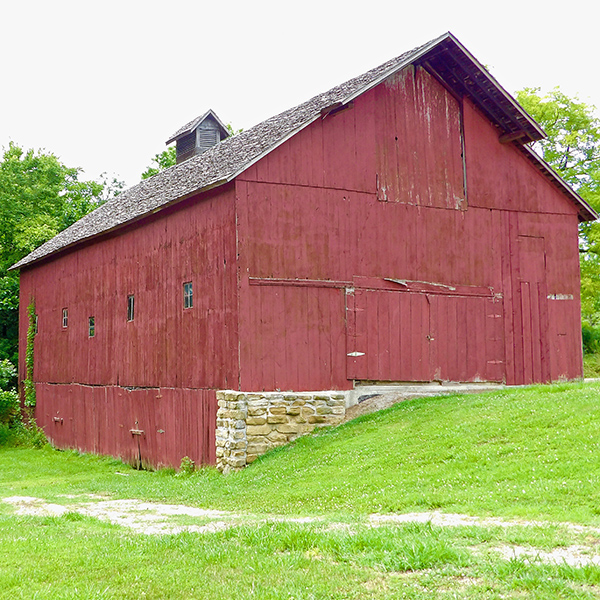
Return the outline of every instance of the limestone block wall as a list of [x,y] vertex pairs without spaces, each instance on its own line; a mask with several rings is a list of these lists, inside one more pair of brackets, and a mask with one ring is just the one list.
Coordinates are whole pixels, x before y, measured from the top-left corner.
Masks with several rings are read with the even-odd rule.
[[346,410],[346,396],[344,392],[337,391],[315,392],[265,392],[253,393],[225,390],[217,392],[218,408],[217,417],[216,446],[217,468],[225,473],[242,468],[272,448],[286,444],[302,435],[310,432],[317,428],[339,424],[344,418]]

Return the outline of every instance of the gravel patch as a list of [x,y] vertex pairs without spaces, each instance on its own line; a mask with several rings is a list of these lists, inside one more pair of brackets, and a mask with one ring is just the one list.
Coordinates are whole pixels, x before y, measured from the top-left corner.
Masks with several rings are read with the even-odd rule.
[[15,507],[15,513],[19,515],[30,516],[60,516],[72,510],[62,505],[48,503],[41,499],[33,497],[20,496],[3,498],[3,501],[12,505]]
[[530,559],[531,562],[539,562],[555,564],[566,564],[570,566],[579,567],[589,565],[600,565],[600,556],[589,554],[590,549],[584,546],[580,546],[576,545],[563,548],[558,548],[548,552],[526,547],[513,545],[503,545],[493,549],[500,553],[506,560],[523,558]]
[[[268,517],[177,505],[149,502],[134,499],[106,500],[103,496],[91,495],[87,496],[63,496],[75,502],[65,505],[51,503],[37,497],[17,496],[2,498],[3,502],[11,505],[17,515],[58,517],[68,513],[77,513],[127,528],[139,534],[152,535],[171,535],[186,532],[210,534],[247,523],[257,524],[267,522],[313,523],[324,521],[316,517],[290,517],[275,515]],[[481,517],[434,511],[430,512],[395,514],[371,514],[367,521],[370,526],[413,523],[428,523],[440,527],[478,526],[483,527],[540,527],[557,526],[576,533],[587,533],[600,535],[600,528],[561,522],[513,520],[491,517]],[[597,548],[593,546],[574,545],[546,551],[524,546],[504,544],[491,549],[507,560],[515,558],[554,564],[566,564],[571,566],[600,565],[600,556],[596,555]],[[354,528],[348,523],[327,523],[327,530],[354,532]],[[186,524],[176,521],[185,517]]]
[[533,521],[525,520],[511,520],[493,517],[477,517],[459,514],[445,513],[437,511],[430,512],[395,514],[373,514],[369,516],[369,522],[374,525],[389,523],[407,523],[412,522],[425,523],[429,522],[433,525],[441,527],[461,527],[465,526],[500,527],[539,527],[558,526],[575,533],[589,533],[600,534],[600,528],[565,522]]

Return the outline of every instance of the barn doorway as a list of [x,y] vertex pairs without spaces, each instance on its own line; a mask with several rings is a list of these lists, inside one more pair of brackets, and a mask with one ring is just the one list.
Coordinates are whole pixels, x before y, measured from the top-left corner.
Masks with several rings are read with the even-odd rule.
[[503,317],[502,298],[491,295],[475,295],[442,294],[374,289],[355,289],[348,303],[347,322],[347,379],[372,382],[439,381],[503,381],[505,375],[504,362]]
[[355,289],[352,297],[353,305],[347,314],[348,338],[347,379],[370,381],[429,381],[429,318],[430,306],[426,294],[378,290]]

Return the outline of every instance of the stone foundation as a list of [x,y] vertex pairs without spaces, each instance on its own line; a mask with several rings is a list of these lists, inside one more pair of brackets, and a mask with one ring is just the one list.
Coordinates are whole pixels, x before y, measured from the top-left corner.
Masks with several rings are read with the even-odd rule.
[[241,469],[272,448],[286,444],[301,436],[318,428],[336,425],[343,421],[346,411],[346,394],[338,391],[316,392],[268,392],[250,393],[226,390],[217,392],[218,408],[217,416],[216,447],[217,468],[224,473]]

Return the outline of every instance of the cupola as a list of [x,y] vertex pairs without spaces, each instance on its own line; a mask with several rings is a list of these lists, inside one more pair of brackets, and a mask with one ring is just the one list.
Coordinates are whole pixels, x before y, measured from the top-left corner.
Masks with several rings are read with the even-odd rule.
[[200,154],[229,136],[227,128],[213,111],[209,109],[206,113],[187,124],[181,128],[166,141],[167,145],[176,140],[176,162],[178,164],[192,157]]

